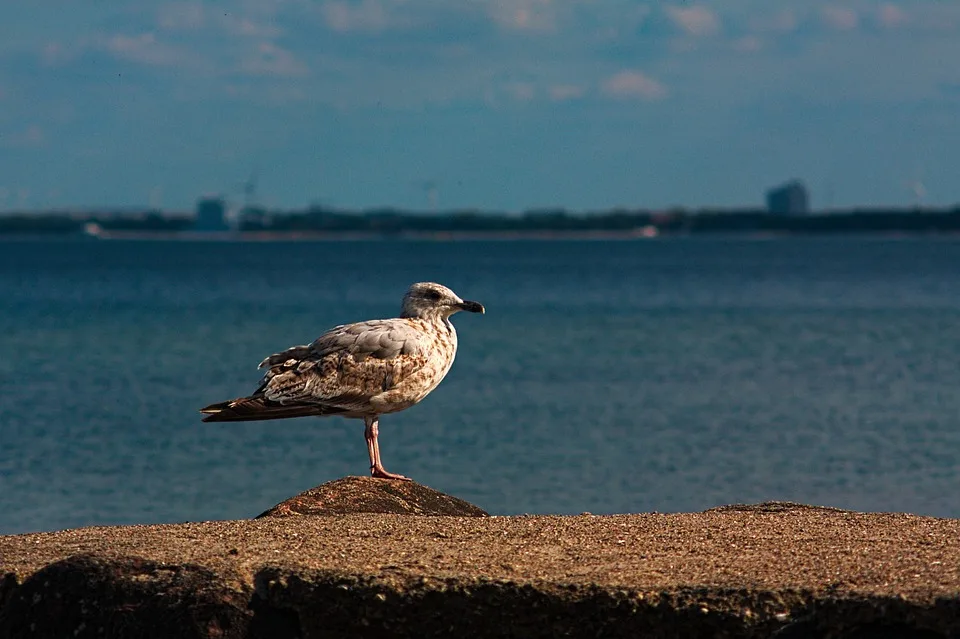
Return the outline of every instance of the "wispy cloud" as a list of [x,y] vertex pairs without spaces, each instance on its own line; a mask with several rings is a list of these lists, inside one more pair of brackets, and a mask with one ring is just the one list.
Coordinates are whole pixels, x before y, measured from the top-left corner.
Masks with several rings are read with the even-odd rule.
[[491,18],[501,27],[509,30],[526,31],[553,31],[556,27],[555,5],[548,0],[492,0],[489,5]]
[[613,97],[638,99],[648,101],[658,100],[666,97],[668,93],[667,89],[660,82],[638,70],[624,70],[605,79],[600,87],[605,94]]
[[172,66],[187,63],[191,57],[187,52],[169,44],[159,42],[153,32],[145,32],[135,36],[120,34],[102,36],[96,39],[96,45],[117,58],[152,66]]
[[761,51],[763,47],[763,41],[758,36],[752,35],[748,35],[737,39],[732,42],[732,47],[737,51],[744,53],[755,53]]
[[719,17],[713,10],[701,5],[687,7],[671,5],[665,8],[668,17],[677,27],[687,34],[693,36],[706,36],[716,34],[721,29],[721,22]]
[[561,84],[559,85],[554,85],[549,88],[549,95],[551,100],[558,102],[562,102],[576,99],[582,97],[586,91],[582,86],[571,84]]
[[157,23],[159,28],[170,30],[195,30],[203,28],[206,23],[206,13],[202,4],[194,2],[163,3],[157,10]]
[[57,66],[65,63],[73,59],[76,54],[76,47],[71,47],[59,42],[52,41],[44,44],[41,50],[40,58],[45,65],[50,66]]
[[47,140],[47,135],[43,128],[35,124],[31,124],[20,130],[16,130],[7,134],[0,134],[0,146],[8,148],[33,148],[43,146]]
[[830,5],[821,8],[821,20],[828,26],[834,29],[846,31],[856,29],[859,25],[859,15],[857,11],[848,7],[836,5]]
[[241,64],[242,71],[248,74],[253,75],[284,77],[294,77],[306,75],[308,71],[308,66],[291,52],[271,42],[261,42],[245,57]]
[[751,31],[762,32],[778,32],[783,33],[795,31],[798,26],[799,20],[794,10],[788,9],[783,9],[770,14],[752,15],[746,23]]
[[326,1],[321,7],[320,11],[326,26],[331,30],[344,33],[351,32],[381,32],[391,25],[390,15],[383,3],[378,0],[363,0],[358,4],[348,2],[341,0]]
[[513,97],[513,99],[519,102],[528,102],[534,99],[536,95],[536,90],[533,84],[528,82],[510,82],[505,87],[506,92]]
[[893,3],[888,2],[882,4],[877,10],[877,19],[882,26],[889,28],[894,28],[908,23],[908,17],[905,11]]
[[228,14],[221,17],[219,21],[222,27],[228,34],[232,35],[265,39],[271,39],[279,37],[283,32],[278,26],[271,21],[265,20],[257,20],[250,17]]
[[162,5],[158,8],[156,16],[156,25],[158,29],[168,31],[188,31],[214,30],[233,36],[253,37],[264,39],[273,39],[284,33],[277,25],[272,12],[260,10],[248,13],[236,10],[226,11],[212,8],[199,3],[171,3]]

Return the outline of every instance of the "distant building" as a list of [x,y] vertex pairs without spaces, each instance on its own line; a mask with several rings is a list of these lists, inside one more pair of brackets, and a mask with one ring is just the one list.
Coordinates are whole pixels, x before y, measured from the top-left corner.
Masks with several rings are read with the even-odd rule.
[[228,226],[225,219],[226,205],[224,199],[220,197],[205,197],[199,199],[197,204],[195,229],[201,231],[221,231],[228,230]]
[[272,219],[267,210],[261,206],[249,205],[241,209],[238,215],[237,225],[240,230],[249,230],[262,229],[271,225]]
[[794,180],[783,185],[769,190],[766,195],[768,211],[772,214],[791,215],[802,215],[810,213],[807,187],[800,180]]

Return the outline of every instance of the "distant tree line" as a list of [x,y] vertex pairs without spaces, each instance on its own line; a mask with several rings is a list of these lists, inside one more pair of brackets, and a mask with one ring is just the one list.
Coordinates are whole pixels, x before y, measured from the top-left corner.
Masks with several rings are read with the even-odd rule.
[[166,215],[158,211],[136,213],[117,213],[107,212],[92,214],[62,213],[58,212],[34,213],[12,213],[0,215],[0,234],[25,234],[60,235],[83,234],[92,224],[104,230],[160,232],[177,232],[191,229],[194,222],[192,216],[180,215]]
[[535,231],[624,231],[651,225],[654,215],[648,212],[612,211],[597,213],[574,214],[561,210],[529,211],[520,215],[469,210],[440,213],[415,213],[392,209],[376,209],[359,213],[343,212],[315,208],[304,212],[241,215],[239,227],[241,231],[297,231],[401,233],[406,232],[512,232]]
[[366,232],[387,234],[409,232],[517,232],[629,232],[651,228],[662,234],[691,233],[781,232],[788,233],[902,232],[960,232],[960,207],[949,209],[857,209],[806,215],[788,215],[772,214],[762,209],[688,210],[678,209],[662,212],[622,209],[581,213],[573,213],[561,209],[528,211],[520,215],[477,211],[456,211],[436,214],[414,213],[391,209],[382,209],[356,213],[313,208],[307,211],[241,216],[240,231]]

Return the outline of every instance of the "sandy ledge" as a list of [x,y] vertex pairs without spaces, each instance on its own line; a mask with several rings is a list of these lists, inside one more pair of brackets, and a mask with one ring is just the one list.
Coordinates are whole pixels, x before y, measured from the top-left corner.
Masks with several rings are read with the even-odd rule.
[[[42,630],[79,632],[73,636],[294,637],[347,636],[476,636],[833,637],[953,637],[960,636],[960,521],[901,514],[859,513],[791,504],[771,504],[717,508],[703,513],[502,517],[360,513],[269,516],[251,520],[146,526],[102,527],[0,537],[0,637],[42,636]],[[374,495],[391,482],[350,478],[356,496],[365,489]],[[436,492],[413,484],[411,496]]]

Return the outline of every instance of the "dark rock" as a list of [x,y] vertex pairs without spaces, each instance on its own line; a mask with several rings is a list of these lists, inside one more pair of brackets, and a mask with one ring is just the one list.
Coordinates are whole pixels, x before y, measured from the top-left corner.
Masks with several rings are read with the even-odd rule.
[[367,477],[351,476],[325,483],[286,500],[261,514],[256,518],[307,515],[329,515],[369,513],[419,515],[483,517],[489,515],[485,511],[465,501],[411,481],[386,480]]
[[765,591],[688,588],[670,592],[644,593],[628,589],[613,590],[584,586],[532,585],[490,580],[466,580],[451,578],[429,582],[398,584],[333,572],[293,572],[268,568],[256,575],[254,599],[262,609],[283,613],[298,622],[299,634],[283,636],[322,637],[506,637],[613,637],[632,638],[715,637],[757,639],[946,639],[958,636],[957,612],[960,607],[956,601],[948,612],[895,601],[856,597],[825,601],[815,592],[770,593]]
[[567,637],[764,637],[771,624],[746,623],[737,610],[726,609],[704,614],[700,600],[680,603],[672,594],[646,601],[629,591],[614,592],[592,587],[543,587],[505,582],[448,579],[426,584],[407,584],[397,589],[379,581],[334,573],[290,574],[278,569],[267,569],[258,574],[254,597],[268,607],[297,614],[304,637],[481,637],[525,637],[536,638]]
[[247,637],[252,614],[248,609],[249,589],[238,582],[234,583],[208,569],[190,564],[168,565],[133,557],[107,558],[94,555],[77,555],[40,569],[13,591],[0,613],[0,637],[12,639],[28,637],[193,638],[220,637],[226,639]]
[[0,575],[0,610],[1,612],[7,601],[12,595],[15,589],[18,585],[18,580],[15,573],[7,573]]
[[810,505],[787,501],[767,501],[754,504],[733,504],[720,506],[708,509],[702,512],[709,513],[729,513],[733,512],[777,514],[795,511],[818,511],[826,513],[849,513],[856,512],[828,506]]

